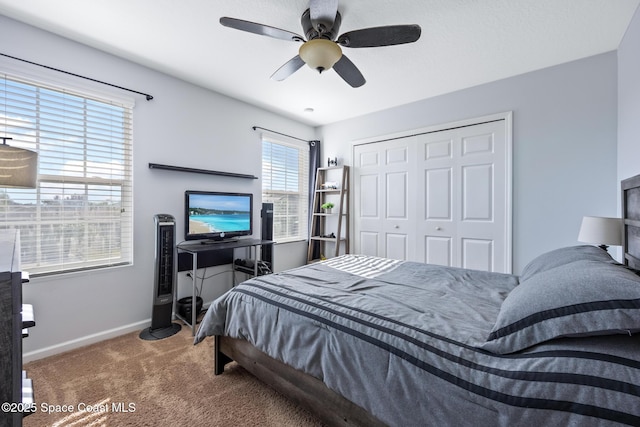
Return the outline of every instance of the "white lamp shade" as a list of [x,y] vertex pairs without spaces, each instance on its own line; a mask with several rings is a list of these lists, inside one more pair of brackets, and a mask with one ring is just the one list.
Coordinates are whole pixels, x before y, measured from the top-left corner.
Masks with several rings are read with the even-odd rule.
[[10,146],[6,144],[0,144],[0,187],[25,188],[35,188],[37,183],[37,153],[26,149]]
[[321,72],[329,69],[342,57],[342,52],[338,44],[330,40],[324,39],[314,39],[306,42],[299,48],[299,57],[310,67]]
[[583,219],[578,238],[580,242],[602,245],[612,245],[617,246],[622,245],[622,221],[620,218],[600,217],[585,216]]

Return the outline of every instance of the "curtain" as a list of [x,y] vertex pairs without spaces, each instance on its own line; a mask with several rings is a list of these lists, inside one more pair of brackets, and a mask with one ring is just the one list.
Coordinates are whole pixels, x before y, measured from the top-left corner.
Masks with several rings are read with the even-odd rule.
[[[313,214],[315,210],[313,206],[316,186],[316,180],[317,170],[321,165],[321,146],[319,140],[309,141],[309,207],[308,211],[309,219],[308,224],[309,228],[308,232],[308,236],[310,236],[313,225],[313,221],[318,221],[318,218],[314,219]],[[314,245],[312,255],[312,259],[319,259],[320,253],[319,242],[315,242]]]

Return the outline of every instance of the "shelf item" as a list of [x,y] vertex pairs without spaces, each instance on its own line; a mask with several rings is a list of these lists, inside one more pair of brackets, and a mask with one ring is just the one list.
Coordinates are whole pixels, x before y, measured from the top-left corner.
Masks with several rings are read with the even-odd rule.
[[221,176],[238,178],[251,179],[258,179],[258,177],[253,175],[211,170],[192,168],[177,166],[168,165],[153,163],[149,163],[149,169],[158,169],[174,171],[194,173],[214,175]]
[[33,307],[31,304],[22,304],[22,308],[21,312],[22,318],[22,328],[27,328],[34,327],[36,323],[35,322]]
[[[349,253],[349,226],[350,222],[349,209],[349,166],[337,166],[331,167],[318,168],[316,174],[316,183],[314,192],[311,234],[309,239],[307,263],[316,261],[318,257],[323,258],[330,256],[328,251],[332,251],[332,256]],[[334,206],[329,210],[322,209],[322,205],[330,201]]]
[[251,276],[260,276],[272,273],[272,268],[271,263],[264,261],[260,260],[248,259],[236,259],[233,264],[234,270]]
[[22,304],[21,316],[22,322],[22,337],[25,338],[29,336],[29,328],[35,327],[35,320],[33,308],[32,304]]
[[[35,403],[33,385],[32,379],[28,378],[25,369],[22,372],[22,402],[25,407],[34,407]],[[26,416],[36,411],[28,411],[23,414]]]

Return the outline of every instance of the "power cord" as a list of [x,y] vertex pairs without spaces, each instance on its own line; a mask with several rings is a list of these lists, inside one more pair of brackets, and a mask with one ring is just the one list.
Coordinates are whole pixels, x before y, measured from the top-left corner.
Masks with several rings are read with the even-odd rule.
[[[197,286],[196,289],[196,296],[200,297],[202,292],[204,281],[222,274],[228,273],[232,273],[234,271],[232,270],[225,270],[206,276],[206,272],[207,268],[204,268],[204,272],[202,276],[199,276],[197,273],[195,280],[199,280],[200,282],[199,289]],[[189,277],[193,279],[192,274],[191,272],[187,272],[187,277]]]

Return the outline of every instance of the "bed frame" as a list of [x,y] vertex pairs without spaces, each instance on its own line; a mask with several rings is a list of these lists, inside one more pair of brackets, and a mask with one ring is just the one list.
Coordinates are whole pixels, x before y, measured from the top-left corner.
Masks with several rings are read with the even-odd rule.
[[[333,426],[381,426],[385,425],[366,411],[328,388],[323,382],[270,357],[256,348],[246,341],[222,336],[215,336],[214,363],[216,375],[223,373],[225,364],[234,360],[255,376],[297,404],[319,417],[325,424]],[[621,181],[622,211],[624,229],[623,248],[625,265],[640,270],[640,174]]]
[[621,183],[622,213],[624,230],[623,235],[623,244],[624,264],[634,269],[640,270],[640,175],[635,176],[624,180]]
[[327,387],[323,382],[312,376],[297,370],[269,356],[256,348],[247,341],[223,336],[214,336],[214,367],[216,375],[223,373],[225,364],[235,361],[259,379],[297,404],[315,415],[322,420],[324,424],[331,426],[382,426],[386,425],[366,411]]

